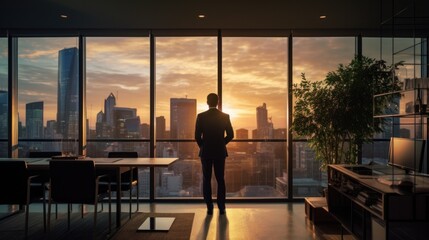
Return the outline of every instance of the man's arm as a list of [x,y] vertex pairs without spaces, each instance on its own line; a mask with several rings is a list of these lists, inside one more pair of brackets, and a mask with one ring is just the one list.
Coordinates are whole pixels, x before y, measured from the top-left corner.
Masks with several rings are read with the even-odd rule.
[[201,126],[200,117],[198,114],[196,121],[195,131],[195,135],[194,137],[199,147],[203,146],[202,145],[202,131]]
[[227,116],[226,119],[226,127],[225,132],[226,130],[226,135],[224,139],[225,143],[225,145],[227,144],[234,138],[234,134],[232,126],[229,115],[225,115]]

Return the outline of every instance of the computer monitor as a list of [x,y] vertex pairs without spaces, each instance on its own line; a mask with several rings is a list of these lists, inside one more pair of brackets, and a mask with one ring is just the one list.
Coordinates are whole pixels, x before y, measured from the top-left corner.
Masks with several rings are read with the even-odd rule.
[[392,137],[390,141],[389,153],[389,157],[388,164],[398,167],[405,170],[408,174],[410,171],[417,172],[421,172],[422,168],[422,161],[424,153],[425,140],[394,137]]

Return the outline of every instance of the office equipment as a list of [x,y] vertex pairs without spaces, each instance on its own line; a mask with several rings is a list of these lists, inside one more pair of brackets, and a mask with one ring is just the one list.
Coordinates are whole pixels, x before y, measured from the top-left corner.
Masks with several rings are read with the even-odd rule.
[[398,167],[405,170],[407,174],[411,172],[421,172],[422,168],[422,161],[424,153],[425,140],[404,138],[392,137],[390,141],[389,154],[389,159],[388,164],[394,166]]

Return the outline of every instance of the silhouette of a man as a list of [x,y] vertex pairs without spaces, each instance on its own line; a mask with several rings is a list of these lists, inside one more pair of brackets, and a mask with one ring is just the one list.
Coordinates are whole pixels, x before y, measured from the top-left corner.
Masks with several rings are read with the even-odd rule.
[[207,103],[210,109],[199,114],[198,114],[196,122],[195,139],[200,149],[199,154],[202,163],[203,179],[203,193],[205,202],[207,205],[207,214],[212,215],[213,211],[212,193],[211,184],[212,168],[213,168],[218,186],[217,191],[217,203],[220,215],[225,214],[225,198],[226,190],[224,176],[225,160],[228,155],[226,145],[233,139],[234,135],[229,115],[224,113],[217,109],[218,101],[218,96],[214,93],[210,93],[207,97]]

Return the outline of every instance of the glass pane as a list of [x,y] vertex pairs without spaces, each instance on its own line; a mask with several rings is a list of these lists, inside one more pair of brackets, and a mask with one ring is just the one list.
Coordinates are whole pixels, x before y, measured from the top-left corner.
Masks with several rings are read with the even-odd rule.
[[[227,190],[230,195],[244,198],[253,197],[265,198],[274,197],[285,197],[287,183],[286,172],[286,135],[287,69],[288,65],[287,54],[288,39],[279,37],[232,37],[223,39],[223,99],[222,108],[224,112],[230,114],[237,140],[253,139],[253,142],[233,142],[228,145],[228,152],[227,165],[230,164],[230,171],[235,172],[227,182]],[[285,142],[274,142],[275,138]]]
[[[18,41],[18,83],[19,87],[18,91],[19,133],[19,157],[27,157],[29,151],[45,151],[48,149],[77,153],[77,146],[75,143],[78,137],[79,124],[78,89],[78,57],[77,38],[20,38]],[[47,139],[52,141],[41,142],[36,141],[42,139]]]
[[[150,106],[149,99],[150,82],[149,78],[149,39],[146,37],[130,37],[126,38],[118,37],[86,38],[86,77],[87,81],[86,88],[86,93],[88,120],[89,127],[88,136],[88,144],[87,155],[93,157],[104,156],[109,151],[138,151],[140,157],[146,157],[150,155],[148,149],[139,149],[138,144],[136,145],[137,149],[130,148],[127,144],[124,145],[120,144],[112,150],[112,146],[106,145],[103,148],[101,144],[89,142],[92,139],[149,139]],[[128,146],[127,149],[120,148],[121,146]]]
[[[401,114],[408,113],[415,111],[414,107],[414,103],[419,91],[410,90],[416,88],[429,88],[429,79],[421,76],[425,76],[426,67],[422,68],[422,58],[427,58],[427,54],[423,52],[427,44],[427,38],[362,38],[362,48],[363,54],[378,59],[385,60],[388,65],[402,61],[403,65],[398,67],[398,69],[394,72],[403,85],[403,90],[408,90],[401,93],[402,98],[396,112]],[[383,132],[374,134],[374,138],[384,143],[389,141],[390,137],[397,136],[409,138],[417,137],[421,139],[421,124],[416,129],[416,121],[405,118],[384,118],[386,121],[383,127]],[[427,97],[426,90],[422,90],[423,96],[424,103],[427,103]],[[387,158],[380,160],[376,154],[374,161],[378,161],[387,162]],[[375,152],[377,147],[375,143],[371,151]],[[363,152],[363,160],[367,157],[365,152]],[[396,113],[393,110],[390,114]],[[392,109],[385,109],[387,111]],[[371,155],[369,152],[367,155]]]
[[7,150],[8,128],[8,43],[7,38],[0,38],[0,157],[8,157]]
[[[217,92],[217,37],[157,37],[156,42],[156,137],[157,141],[156,156],[167,157],[178,157],[179,161],[169,168],[160,169],[154,177],[160,180],[155,182],[156,197],[169,197],[202,196],[200,191],[201,185],[201,166],[199,161],[197,144],[193,141],[194,137],[196,114],[207,109],[206,98],[209,92]],[[175,141],[167,141],[171,138]],[[180,142],[186,140],[188,142]]]
[[[319,81],[324,80],[328,72],[335,71],[340,64],[348,65],[354,57],[355,53],[355,38],[347,37],[324,37],[314,38],[298,37],[294,39],[293,83],[299,83],[302,79],[301,74],[305,73],[306,79],[312,81]],[[297,141],[293,143],[293,185],[294,197],[320,196],[322,192],[321,189],[327,186],[327,181],[326,172],[320,170],[320,162],[316,160],[314,151],[310,148],[304,139],[301,143]]]

